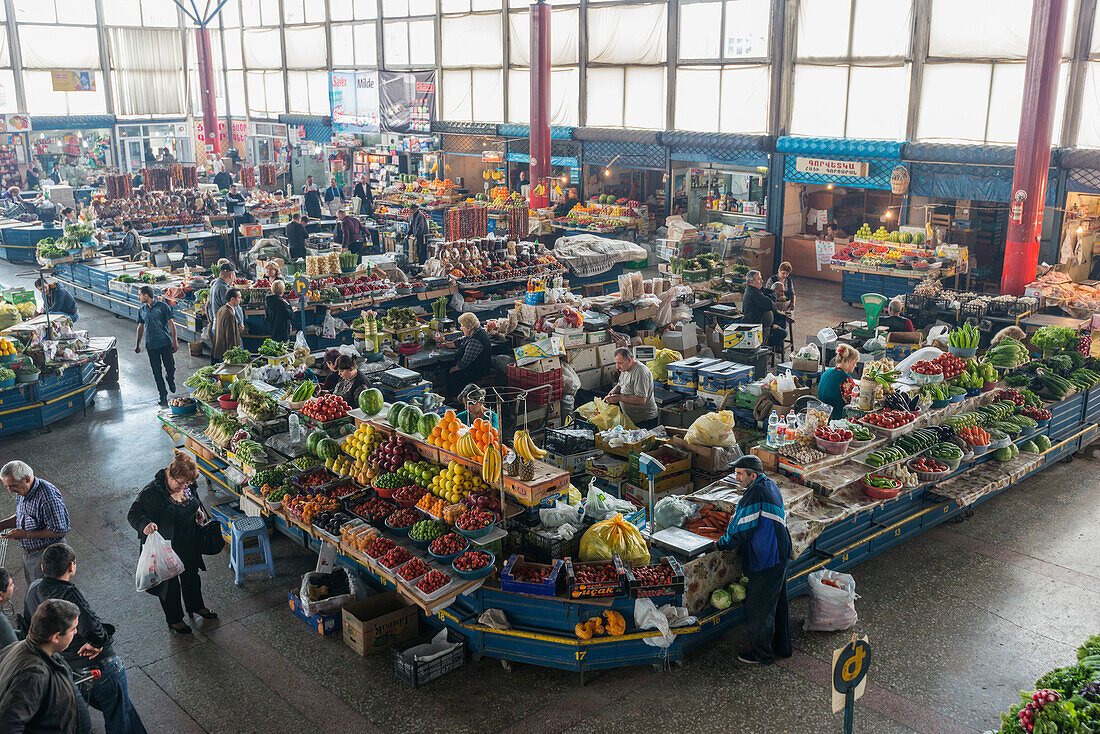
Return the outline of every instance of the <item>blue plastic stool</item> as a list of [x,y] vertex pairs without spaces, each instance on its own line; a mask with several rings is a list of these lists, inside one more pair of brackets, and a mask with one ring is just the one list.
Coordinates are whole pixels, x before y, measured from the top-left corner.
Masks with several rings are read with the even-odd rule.
[[[243,581],[243,575],[247,573],[266,570],[270,578],[275,578],[275,572],[266,525],[262,518],[254,517],[238,517],[233,520],[230,526],[231,535],[230,544],[230,568],[235,571],[235,584],[239,586]],[[244,562],[249,554],[263,553],[264,562],[248,565]],[[254,548],[244,549],[244,540],[251,537],[256,538],[258,545]]]

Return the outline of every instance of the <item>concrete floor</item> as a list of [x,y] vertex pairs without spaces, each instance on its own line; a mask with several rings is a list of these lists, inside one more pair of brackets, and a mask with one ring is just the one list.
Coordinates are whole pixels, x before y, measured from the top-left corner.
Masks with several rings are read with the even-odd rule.
[[[0,462],[20,457],[63,490],[74,522],[68,541],[78,551],[77,583],[104,619],[117,625],[116,649],[126,661],[132,697],[150,732],[360,731],[365,732],[575,732],[670,731],[807,732],[840,731],[841,721],[829,711],[828,661],[849,635],[796,632],[794,657],[768,668],[743,666],[734,657],[744,640],[739,630],[690,655],[682,669],[658,672],[647,666],[603,673],[582,689],[575,675],[517,664],[511,674],[486,658],[417,691],[394,679],[387,656],[360,658],[338,639],[321,639],[288,612],[285,594],[316,559],[278,534],[273,542],[278,578],[250,577],[242,590],[233,585],[225,556],[211,560],[202,581],[206,600],[221,620],[196,624],[198,634],[185,638],[169,634],[156,600],[132,589],[138,539],[124,518],[135,494],[169,459],[172,443],[153,416],[157,397],[145,356],[133,354],[135,324],[81,303],[81,327],[120,338],[121,388],[100,393],[86,418],[70,418],[43,434],[0,438]],[[1054,467],[981,506],[972,519],[918,536],[857,568],[859,632],[868,635],[875,652],[866,695],[857,708],[857,732],[978,732],[998,726],[998,715],[1043,672],[1069,662],[1078,643],[1097,630],[1100,584],[1095,550],[1100,542],[1100,500],[1095,459],[1089,456]],[[838,286],[800,281],[796,340],[859,313],[838,302]],[[5,563],[16,575],[20,606],[23,590],[20,551],[12,546]],[[204,362],[183,353],[177,357],[182,380]],[[12,284],[21,269],[0,261],[0,283]],[[791,609],[795,621],[806,615],[805,598]],[[0,495],[0,511],[10,512],[14,502]],[[207,504],[226,500],[201,490]]]

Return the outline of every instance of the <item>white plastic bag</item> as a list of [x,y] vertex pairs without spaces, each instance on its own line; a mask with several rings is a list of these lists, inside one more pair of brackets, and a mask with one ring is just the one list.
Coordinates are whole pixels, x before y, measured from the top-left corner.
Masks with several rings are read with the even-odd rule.
[[[824,569],[809,574],[808,581],[810,593],[809,610],[803,626],[803,630],[829,632],[849,629],[857,623],[858,617],[854,605],[856,597],[854,579],[851,575]],[[842,588],[823,583],[825,579],[834,582]]]
[[182,562],[167,540],[156,531],[146,538],[141,551],[135,575],[136,591],[144,591],[182,574],[184,567]]
[[336,320],[332,315],[330,310],[326,314],[322,324],[321,335],[327,339],[335,339],[336,335]]
[[560,501],[556,501],[554,508],[542,509],[539,510],[540,521],[545,528],[552,529],[568,524],[579,525],[583,518],[583,510],[579,506],[575,507]]
[[341,566],[337,566],[331,573],[343,572],[347,576],[350,593],[333,596],[317,600],[310,600],[308,590],[312,578],[321,574],[314,572],[307,572],[303,577],[300,589],[300,600],[307,614],[315,615],[324,612],[338,611],[348,604],[352,602],[366,597],[365,588],[356,574]]
[[438,658],[456,648],[460,643],[450,643],[447,638],[447,628],[443,628],[435,635],[430,642],[412,647],[402,653],[404,658],[418,662],[427,662]]
[[613,517],[617,514],[632,514],[637,508],[629,501],[616,498],[596,488],[593,483],[590,487],[584,505],[584,516],[589,517],[598,522]]
[[659,635],[644,638],[644,642],[651,646],[665,648],[670,647],[676,638],[670,629],[695,623],[696,618],[690,615],[685,607],[675,607],[669,604],[657,608],[651,599],[645,598],[640,598],[635,601],[634,614],[635,625],[640,629],[654,629],[658,631]]
[[562,380],[563,396],[573,396],[579,391],[581,384],[578,375],[569,365],[562,364]]
[[682,526],[683,522],[695,513],[696,508],[691,502],[679,496],[668,496],[658,500],[653,509],[654,522],[657,529],[662,529]]

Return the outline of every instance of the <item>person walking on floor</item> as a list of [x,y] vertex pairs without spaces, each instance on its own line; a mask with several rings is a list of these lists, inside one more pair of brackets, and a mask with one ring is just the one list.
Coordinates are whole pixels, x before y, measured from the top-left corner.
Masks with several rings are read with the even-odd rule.
[[314,176],[307,176],[306,182],[303,188],[304,204],[305,211],[308,216],[315,219],[320,219],[322,215],[321,202],[321,193],[314,181]]
[[361,175],[359,180],[354,187],[353,196],[359,200],[360,208],[358,214],[370,217],[374,217],[374,204],[373,195],[369,181],[366,175]]
[[284,230],[284,234],[288,241],[288,247],[291,260],[296,261],[306,257],[306,245],[308,238],[308,234],[303,222],[303,218],[301,214],[296,212],[291,216],[291,220],[286,226]]
[[752,664],[771,664],[776,657],[785,658],[793,655],[786,587],[787,571],[792,552],[791,540],[786,524],[783,498],[775,482],[764,474],[761,460],[752,454],[737,460],[733,465],[736,477],[744,492],[724,534],[717,544],[719,549],[739,549],[743,567],[749,579],[745,604],[749,648],[737,655],[738,660]]
[[158,390],[160,405],[167,406],[167,392],[176,392],[174,353],[179,349],[175,322],[172,319],[171,308],[163,301],[158,298],[151,286],[145,285],[139,289],[139,299],[143,305],[139,311],[135,353],[140,353],[143,336],[146,350]]
[[103,713],[106,734],[144,734],[146,731],[129,697],[125,666],[113,649],[114,627],[100,620],[81,591],[72,582],[76,569],[76,553],[70,546],[64,543],[57,543],[47,548],[42,558],[43,577],[35,581],[29,588],[24,599],[24,619],[31,619],[39,605],[49,599],[61,599],[75,604],[79,610],[77,631],[68,647],[60,654],[72,670],[92,668],[101,670],[101,678],[90,683],[86,696],[88,705]]
[[212,348],[212,364],[219,363],[226,351],[231,348],[242,346],[242,324],[240,319],[239,306],[241,299],[240,291],[235,288],[230,288],[227,293],[227,301],[218,312],[214,325],[214,338]]
[[335,233],[334,241],[342,246],[350,252],[359,255],[362,250],[362,225],[356,217],[347,215],[346,210],[340,209],[337,213],[338,224]]
[[55,733],[60,734],[83,734],[91,730],[87,706],[73,684],[72,671],[59,653],[68,648],[77,632],[80,610],[74,603],[60,599],[50,599],[39,605],[30,619],[27,638],[5,648],[0,658],[0,732],[7,734]]
[[70,520],[64,500],[58,488],[45,480],[34,476],[33,470],[25,462],[14,460],[5,464],[0,470],[0,480],[11,494],[16,495],[16,507],[14,515],[0,522],[1,535],[6,538],[18,540],[23,552],[24,574],[28,586],[35,580],[41,577],[41,557],[48,546],[62,541],[71,528]]
[[417,204],[413,202],[410,206],[411,212],[409,216],[408,232],[407,236],[415,241],[417,261],[419,265],[424,265],[427,260],[427,239],[429,232],[429,225],[427,217]]
[[[235,276],[235,266],[227,261],[220,264],[219,277],[212,282],[209,290],[206,311],[207,318],[210,324],[211,334],[211,343],[213,344],[216,334],[216,322],[219,313],[228,300],[228,293]],[[216,364],[219,360],[212,356],[211,364]]]
[[338,210],[342,208],[344,204],[344,199],[342,189],[338,186],[336,178],[332,177],[329,185],[325,190],[323,196],[326,206],[331,216],[335,216]]
[[208,517],[198,497],[196,483],[199,473],[195,460],[182,451],[174,450],[173,460],[167,468],[158,471],[154,479],[142,489],[128,512],[127,521],[138,532],[141,545],[152,532],[159,532],[170,544],[185,566],[182,574],[152,587],[147,592],[159,598],[168,627],[177,634],[192,634],[192,629],[184,620],[184,608],[192,616],[196,614],[205,619],[215,619],[218,615],[207,608],[202,596],[200,570],[206,570],[201,551],[200,529]]

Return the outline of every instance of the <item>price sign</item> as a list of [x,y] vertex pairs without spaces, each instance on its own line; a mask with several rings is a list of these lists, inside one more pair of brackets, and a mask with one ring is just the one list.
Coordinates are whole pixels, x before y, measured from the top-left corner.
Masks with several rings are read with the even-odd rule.
[[262,227],[258,224],[241,224],[239,226],[241,235],[245,237],[258,237],[262,235]]
[[816,260],[817,270],[821,271],[823,265],[827,266],[830,264],[835,253],[835,245],[832,241],[824,240],[817,240],[815,244],[816,254]]

